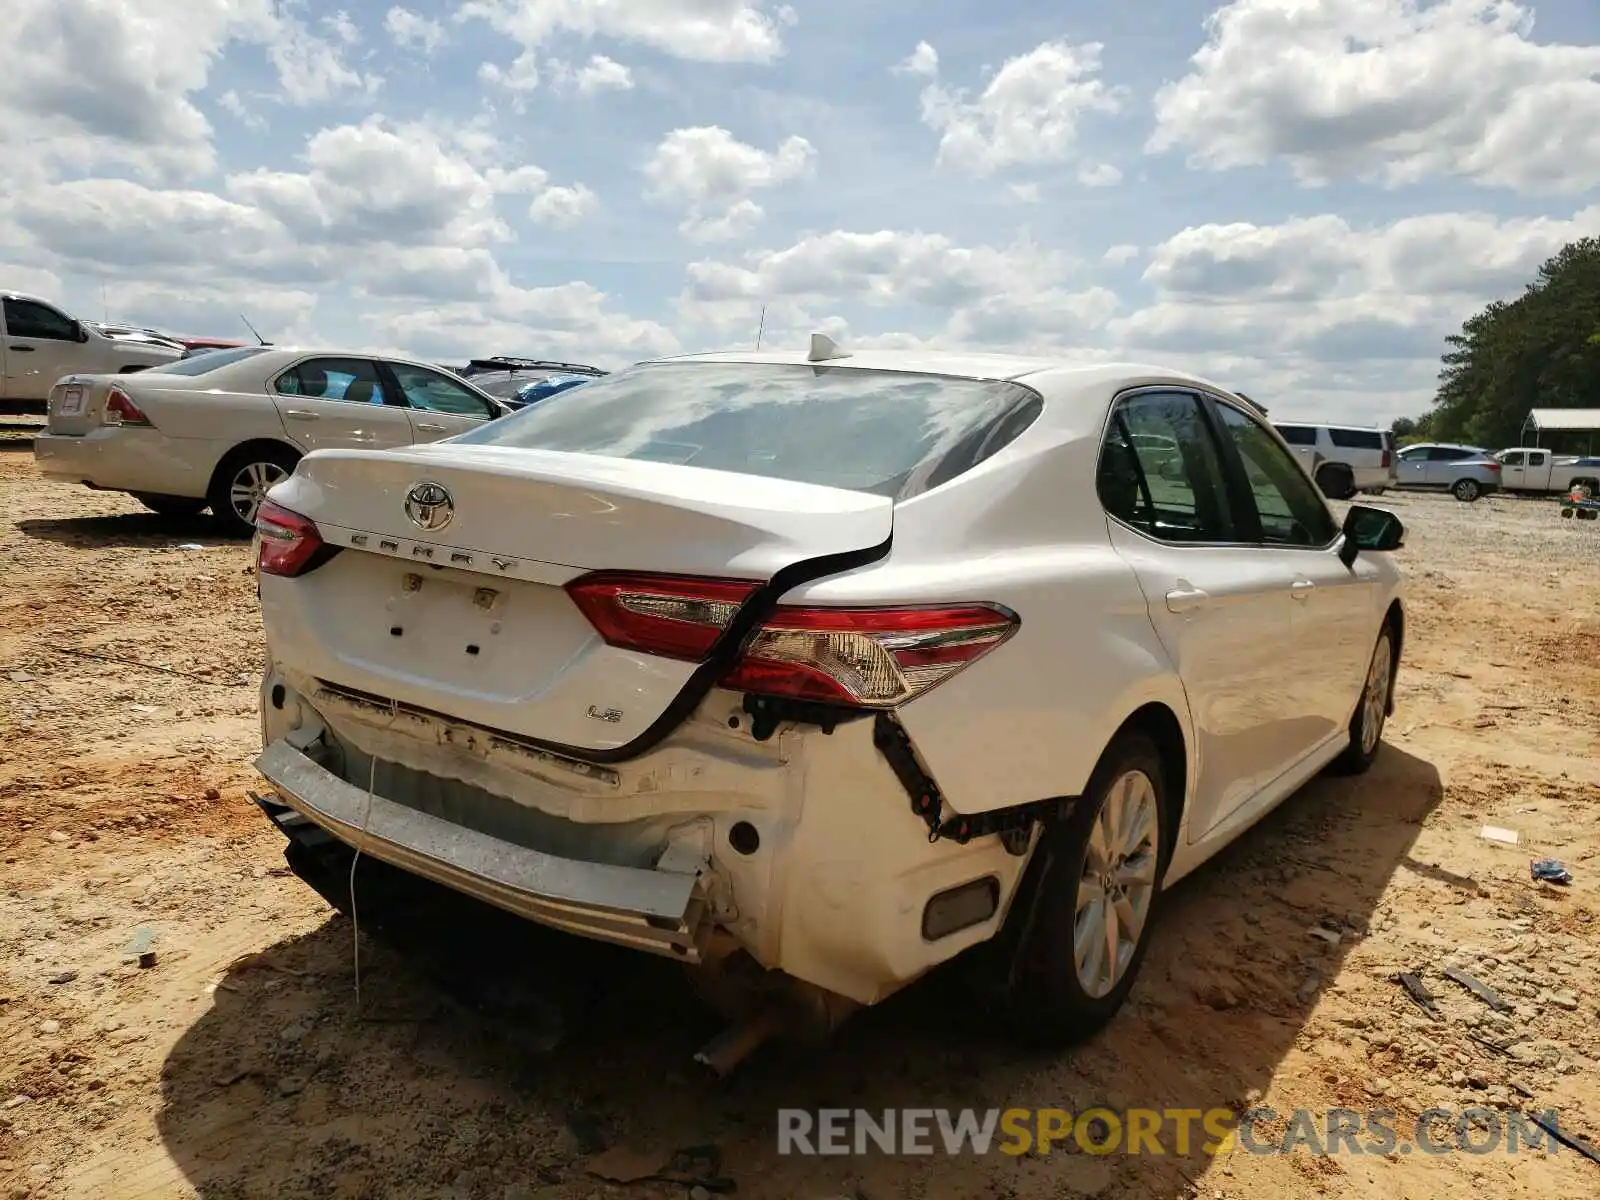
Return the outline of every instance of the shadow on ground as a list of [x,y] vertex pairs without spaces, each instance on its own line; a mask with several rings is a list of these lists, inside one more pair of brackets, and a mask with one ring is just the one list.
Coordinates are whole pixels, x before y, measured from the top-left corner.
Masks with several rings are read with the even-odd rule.
[[218,527],[207,514],[185,517],[169,517],[147,512],[134,512],[115,515],[22,520],[15,524],[24,535],[71,546],[108,547],[168,548],[181,543],[198,543],[208,546],[236,545],[239,540],[218,533]]
[[[1182,1196],[1211,1162],[1198,1148],[1157,1158],[1050,1156],[803,1158],[777,1155],[778,1108],[1062,1107],[1242,1108],[1267,1085],[1346,951],[1306,935],[1316,922],[1363,930],[1442,790],[1432,765],[1389,746],[1371,773],[1360,780],[1318,780],[1173,893],[1131,1002],[1101,1037],[1055,1061],[1030,1060],[1008,1047],[1002,1032],[952,1018],[963,995],[940,973],[850,1023],[824,1053],[769,1048],[724,1083],[702,1077],[690,1057],[718,1024],[695,1004],[672,964],[553,935],[363,860],[358,873],[363,1015],[355,1011],[351,923],[345,914],[236,966],[165,1064],[159,1126],[169,1153],[204,1200],[271,1195],[513,1200],[517,1197],[683,1196],[683,1185],[604,1186],[585,1173],[585,1158],[599,1147],[624,1146],[663,1155],[676,1148],[714,1144],[740,1196],[790,1200],[841,1195],[965,1197]],[[347,910],[343,876],[325,886]]]

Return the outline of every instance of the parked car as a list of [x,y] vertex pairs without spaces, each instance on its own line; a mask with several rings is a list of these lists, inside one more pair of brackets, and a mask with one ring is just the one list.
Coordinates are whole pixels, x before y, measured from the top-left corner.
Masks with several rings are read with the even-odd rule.
[[252,344],[238,339],[227,339],[176,334],[153,328],[95,322],[85,322],[107,335],[120,339],[155,342],[175,346],[185,352],[183,357],[192,357],[194,353],[214,349],[230,349]]
[[593,376],[568,374],[553,374],[538,379],[528,380],[514,375],[503,379],[486,376],[475,377],[472,381],[513,408],[520,409],[577,386],[590,382]]
[[588,380],[605,376],[607,372],[597,367],[543,360],[497,357],[473,360],[456,372],[479,388],[516,407],[520,408]]
[[1345,501],[1360,491],[1379,496],[1388,488],[1398,485],[1392,435],[1387,430],[1353,425],[1277,422],[1274,426],[1308,466],[1320,455],[1321,462],[1315,469],[1314,477],[1320,489],[1331,498]]
[[1506,491],[1542,495],[1569,495],[1576,489],[1583,489],[1586,496],[1600,494],[1600,457],[1557,456],[1547,449],[1525,447],[1502,450],[1493,457],[1502,464],[1502,486]]
[[74,373],[125,374],[176,361],[182,354],[182,348],[157,339],[113,336],[71,316],[45,299],[19,292],[0,290],[0,412],[44,415],[53,384],[63,376]]
[[[810,353],[725,353],[638,364],[441,445],[308,455],[259,510],[258,573],[268,661],[262,682],[264,809],[293,840],[289,861],[314,878],[307,830],[547,925],[690,963],[710,996],[748,965],[763,984],[800,990],[831,1016],[884,999],[940,962],[984,945],[971,967],[997,984],[1013,1030],[1068,1041],[1111,1019],[1131,987],[1148,944],[1157,897],[1329,765],[1362,772],[1378,753],[1405,630],[1394,515],[1357,504],[1341,525],[1295,458],[1250,406],[1182,371],[994,356],[870,350],[846,356],[818,335]],[[1162,475],[1173,443],[1183,471]]]
[[1414,490],[1448,491],[1462,502],[1473,502],[1483,495],[1498,491],[1502,485],[1502,465],[1491,452],[1479,447],[1442,443],[1418,443],[1399,451],[1396,487]]
[[512,410],[468,383],[427,365],[400,358],[339,351],[252,346],[213,350],[133,376],[74,374],[62,379],[50,394],[47,431],[34,439],[34,455],[42,473],[99,489],[127,492],[156,513],[191,516],[209,507],[224,530],[250,533],[260,501],[270,487],[291,473],[304,452],[332,448],[389,448],[454,436]]

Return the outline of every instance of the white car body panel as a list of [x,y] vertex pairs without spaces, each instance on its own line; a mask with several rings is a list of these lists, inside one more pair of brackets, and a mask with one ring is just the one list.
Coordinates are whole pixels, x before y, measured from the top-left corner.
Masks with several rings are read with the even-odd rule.
[[[1379,632],[1401,587],[1387,554],[1340,561],[1341,536],[1327,546],[1178,545],[1149,538],[1106,514],[1095,484],[1109,406],[1125,390],[1154,385],[1223,397],[1228,393],[1191,375],[1143,366],[1066,367],[1036,359],[881,351],[850,355],[845,367],[1022,381],[1045,399],[1027,432],[951,482],[903,500],[674,464],[478,444],[312,454],[269,498],[314,521],[338,554],[301,578],[260,578],[269,663],[263,685],[264,768],[287,805],[340,833],[283,779],[284,747],[338,746],[348,780],[365,754],[395,766],[395,800],[460,783],[539,823],[562,862],[624,863],[654,882],[691,860],[714,920],[764,965],[868,1004],[997,931],[1026,861],[987,835],[964,845],[935,841],[874,741],[871,717],[832,729],[785,720],[769,742],[752,739],[740,695],[713,687],[673,729],[634,755],[626,751],[673,704],[695,665],[608,646],[560,587],[585,571],[607,569],[763,580],[794,563],[891,542],[886,556],[790,589],[780,602],[814,607],[995,603],[1020,615],[1020,629],[1004,644],[895,713],[951,812],[969,815],[1083,791],[1113,735],[1146,706],[1161,706],[1178,730],[1187,782],[1167,882],[1179,879],[1286,797],[1342,750]],[[999,880],[1002,902],[992,918],[933,943],[920,936],[919,917],[930,894],[989,874]],[[538,920],[630,945],[646,934],[610,932],[596,913],[478,892]],[[406,493],[421,481],[441,482],[457,500],[449,525],[429,534],[406,518]],[[801,356],[779,353],[696,356],[689,362],[801,364]],[[760,831],[759,855],[730,852],[729,829],[744,820]],[[609,708],[621,713],[609,730],[591,718]],[[494,604],[473,612],[480,590],[496,593]],[[1167,593],[1206,592],[1198,607]]]

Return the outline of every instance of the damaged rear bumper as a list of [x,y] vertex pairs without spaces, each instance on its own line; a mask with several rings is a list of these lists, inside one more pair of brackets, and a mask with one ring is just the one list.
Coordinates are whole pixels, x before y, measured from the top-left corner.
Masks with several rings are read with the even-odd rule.
[[368,855],[531,920],[583,936],[694,963],[700,962],[711,929],[710,912],[697,871],[636,868],[559,857],[478,832],[374,795],[338,777],[283,738],[269,744],[255,763],[282,803],[334,837]]

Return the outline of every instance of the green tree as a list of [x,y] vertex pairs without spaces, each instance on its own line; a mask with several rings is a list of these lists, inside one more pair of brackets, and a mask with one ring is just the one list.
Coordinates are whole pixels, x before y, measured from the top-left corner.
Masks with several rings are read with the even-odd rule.
[[1540,267],[1535,279],[1515,301],[1496,301],[1467,319],[1460,333],[1448,336],[1433,409],[1421,419],[1430,437],[1493,446],[1517,445],[1529,409],[1600,406],[1600,238],[1586,238],[1569,244]]

